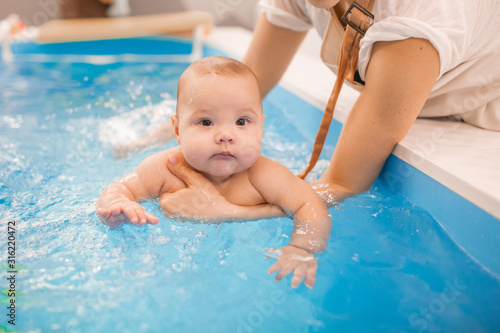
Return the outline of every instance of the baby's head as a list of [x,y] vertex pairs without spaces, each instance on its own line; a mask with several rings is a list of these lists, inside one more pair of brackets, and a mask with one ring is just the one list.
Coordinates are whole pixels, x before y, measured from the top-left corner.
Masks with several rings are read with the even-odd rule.
[[185,159],[192,167],[211,178],[220,180],[247,169],[256,161],[260,154],[263,131],[263,121],[262,104],[258,80],[249,67],[238,61],[227,57],[215,56],[200,59],[189,66],[182,75],[178,83],[177,104],[176,115],[172,115],[172,122],[176,139],[180,145]]

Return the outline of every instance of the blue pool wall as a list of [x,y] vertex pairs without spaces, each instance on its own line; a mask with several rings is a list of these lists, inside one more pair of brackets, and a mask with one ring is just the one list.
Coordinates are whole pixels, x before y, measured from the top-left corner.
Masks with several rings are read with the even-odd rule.
[[[475,260],[493,275],[500,277],[500,225],[500,221],[474,204],[391,153],[373,187],[389,195],[399,195],[404,197],[414,205],[424,209],[437,221],[454,241]],[[298,128],[307,140],[314,141],[323,113],[324,112],[282,88],[277,86],[269,96],[274,102],[287,108],[287,115],[291,124]],[[325,145],[335,146],[343,124],[333,119]],[[332,156],[323,156],[327,158]]]
[[[140,37],[138,38],[114,39],[90,41],[80,41],[59,43],[39,44],[30,42],[24,43],[17,43],[12,45],[12,50],[14,54],[39,54],[58,55],[62,54],[81,55],[110,55],[133,54],[145,55],[190,54],[192,49],[191,41],[187,39],[183,39],[166,37]],[[209,48],[205,46],[205,51]]]
[[[423,208],[436,219],[455,242],[484,268],[496,277],[500,276],[500,220],[483,210],[396,156],[392,154],[386,162],[382,171],[373,187],[390,195],[399,195],[408,199],[413,205]],[[78,55],[116,55],[127,54],[148,55],[191,54],[191,40],[166,37],[141,37],[136,38],[45,44],[38,44],[31,42],[13,44],[13,54]],[[271,99],[275,105],[280,105],[288,111],[284,114],[290,122],[308,141],[313,142],[323,113],[321,110],[280,87],[276,87],[267,98]],[[334,119],[325,145],[335,146],[343,125]],[[209,46],[203,46],[203,56],[227,55],[222,51]]]

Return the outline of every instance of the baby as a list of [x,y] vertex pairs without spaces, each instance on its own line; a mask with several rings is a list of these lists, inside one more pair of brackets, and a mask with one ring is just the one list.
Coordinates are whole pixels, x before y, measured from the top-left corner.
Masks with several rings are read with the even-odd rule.
[[107,187],[97,201],[97,213],[103,223],[113,227],[123,222],[135,224],[158,223],[159,219],[144,211],[139,201],[159,197],[160,207],[165,208],[164,196],[187,187],[185,183],[171,173],[167,166],[167,160],[178,156],[184,159],[188,166],[208,179],[228,202],[241,206],[277,205],[286,213],[294,216],[294,227],[289,244],[279,249],[271,249],[266,251],[280,254],[276,263],[269,269],[269,273],[279,271],[275,279],[278,281],[293,271],[292,287],[297,287],[305,277],[305,285],[310,288],[314,286],[318,260],[313,255],[325,249],[331,232],[331,216],[316,192],[306,183],[293,175],[285,166],[260,155],[264,118],[258,80],[251,70],[244,64],[231,58],[217,56],[200,59],[189,66],[179,79],[176,114],[171,117],[174,134],[179,146],[155,154],[145,159],[133,172]]

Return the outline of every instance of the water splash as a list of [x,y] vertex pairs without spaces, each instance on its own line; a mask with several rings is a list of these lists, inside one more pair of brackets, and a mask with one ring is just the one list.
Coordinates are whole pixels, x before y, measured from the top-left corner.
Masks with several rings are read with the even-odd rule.
[[[409,319],[426,320],[430,330],[457,331],[481,329],[492,332],[498,325],[499,283],[484,272],[461,251],[428,214],[399,197],[390,197],[375,188],[365,194],[350,198],[329,210],[333,219],[333,230],[327,250],[319,255],[319,270],[315,289],[290,288],[290,277],[277,284],[266,272],[273,261],[266,258],[266,248],[279,248],[289,242],[293,224],[289,218],[283,218],[240,223],[206,224],[162,218],[157,225],[136,226],[124,225],[112,230],[101,224],[95,213],[95,200],[107,184],[128,173],[147,156],[168,146],[155,147],[115,161],[107,145],[125,139],[120,130],[143,131],[173,111],[176,81],[183,68],[146,64],[97,66],[77,64],[14,64],[0,69],[0,103],[5,106],[0,123],[0,207],[2,228],[11,220],[16,220],[19,249],[17,261],[25,267],[19,273],[18,287],[23,290],[19,331],[145,332],[158,331],[249,331],[415,331],[422,327]],[[277,159],[295,172],[302,170],[312,146],[293,127],[282,125],[283,113],[269,102],[265,102],[266,117],[263,153]],[[449,281],[467,288],[438,314],[432,312]],[[143,203],[147,211],[161,217],[162,213],[156,201]],[[318,164],[314,179],[326,168],[329,160],[326,156]],[[430,318],[413,315],[421,308],[427,308]],[[161,108],[151,107],[169,98]]]

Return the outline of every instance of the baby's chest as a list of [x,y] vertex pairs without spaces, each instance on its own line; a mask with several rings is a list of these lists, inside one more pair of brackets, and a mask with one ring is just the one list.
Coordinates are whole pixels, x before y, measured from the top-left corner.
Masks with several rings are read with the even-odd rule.
[[267,202],[262,196],[255,188],[248,179],[239,179],[233,182],[229,185],[222,188],[218,188],[219,192],[225,197],[227,201],[233,204],[245,206],[262,204]]

